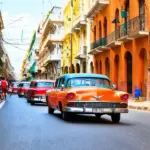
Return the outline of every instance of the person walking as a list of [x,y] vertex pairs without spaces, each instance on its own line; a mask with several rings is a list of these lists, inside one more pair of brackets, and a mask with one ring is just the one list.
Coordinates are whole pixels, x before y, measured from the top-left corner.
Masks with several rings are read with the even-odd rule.
[[8,83],[4,77],[2,77],[1,84],[2,90],[2,94],[4,98],[5,101],[6,99],[6,95],[7,91]]

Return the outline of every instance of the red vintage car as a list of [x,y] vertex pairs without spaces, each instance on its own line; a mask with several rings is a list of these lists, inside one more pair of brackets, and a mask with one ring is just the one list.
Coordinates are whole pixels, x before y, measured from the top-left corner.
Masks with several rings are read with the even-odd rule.
[[100,118],[101,115],[105,115],[106,114],[111,116],[112,120],[114,123],[118,123],[120,121],[121,113],[128,113],[128,100],[129,96],[128,93],[121,91],[115,91],[115,90],[108,77],[104,75],[94,74],[67,74],[59,77],[56,81],[55,88],[46,92],[47,98],[46,96],[48,107],[48,113],[53,114],[55,110],[59,110],[62,114],[63,119],[66,120],[70,120],[73,113],[74,114],[95,114],[96,117]]
[[31,103],[33,105],[36,103],[46,103],[46,91],[52,89],[54,86],[55,81],[51,80],[35,80],[31,82],[30,87],[28,90],[27,101]]
[[17,94],[18,92],[18,86],[19,82],[13,82],[12,85],[12,92],[13,94]]
[[18,89],[18,96],[21,97],[25,95],[25,91],[30,87],[30,82],[21,82],[20,84],[19,82]]

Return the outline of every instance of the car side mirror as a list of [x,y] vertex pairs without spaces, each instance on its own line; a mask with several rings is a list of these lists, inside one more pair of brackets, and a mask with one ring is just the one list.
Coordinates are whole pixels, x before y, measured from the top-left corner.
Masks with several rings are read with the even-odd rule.
[[63,92],[64,86],[64,84],[61,85],[61,89]]
[[115,90],[117,89],[117,85],[115,84],[112,85]]

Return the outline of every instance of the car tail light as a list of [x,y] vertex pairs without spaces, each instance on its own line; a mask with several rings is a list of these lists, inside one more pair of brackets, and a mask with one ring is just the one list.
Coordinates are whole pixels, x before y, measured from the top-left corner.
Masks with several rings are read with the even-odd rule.
[[71,100],[75,98],[75,94],[73,93],[68,93],[67,95],[67,99]]
[[125,94],[121,96],[121,99],[124,100],[128,100],[129,96],[128,94]]
[[33,91],[31,91],[31,97],[35,97],[35,96],[37,93],[37,91],[35,90]]
[[67,103],[67,106],[70,107],[75,107],[75,102],[71,102]]

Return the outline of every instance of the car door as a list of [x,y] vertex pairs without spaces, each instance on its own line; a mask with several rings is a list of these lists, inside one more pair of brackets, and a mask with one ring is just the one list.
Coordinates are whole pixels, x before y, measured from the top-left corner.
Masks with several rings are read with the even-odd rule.
[[51,107],[57,108],[56,107],[56,95],[57,89],[59,85],[60,80],[58,79],[57,78],[54,89],[50,92],[50,101]]
[[[59,84],[57,89],[56,94],[57,99],[56,100],[57,104],[56,104],[59,109],[59,102],[62,102],[62,105],[64,105],[64,101],[63,101],[65,94],[65,90],[63,89],[62,91],[62,85],[66,85],[64,84],[65,82],[65,78],[63,77],[61,78],[60,79]],[[64,86],[64,88],[65,88],[65,87]]]

